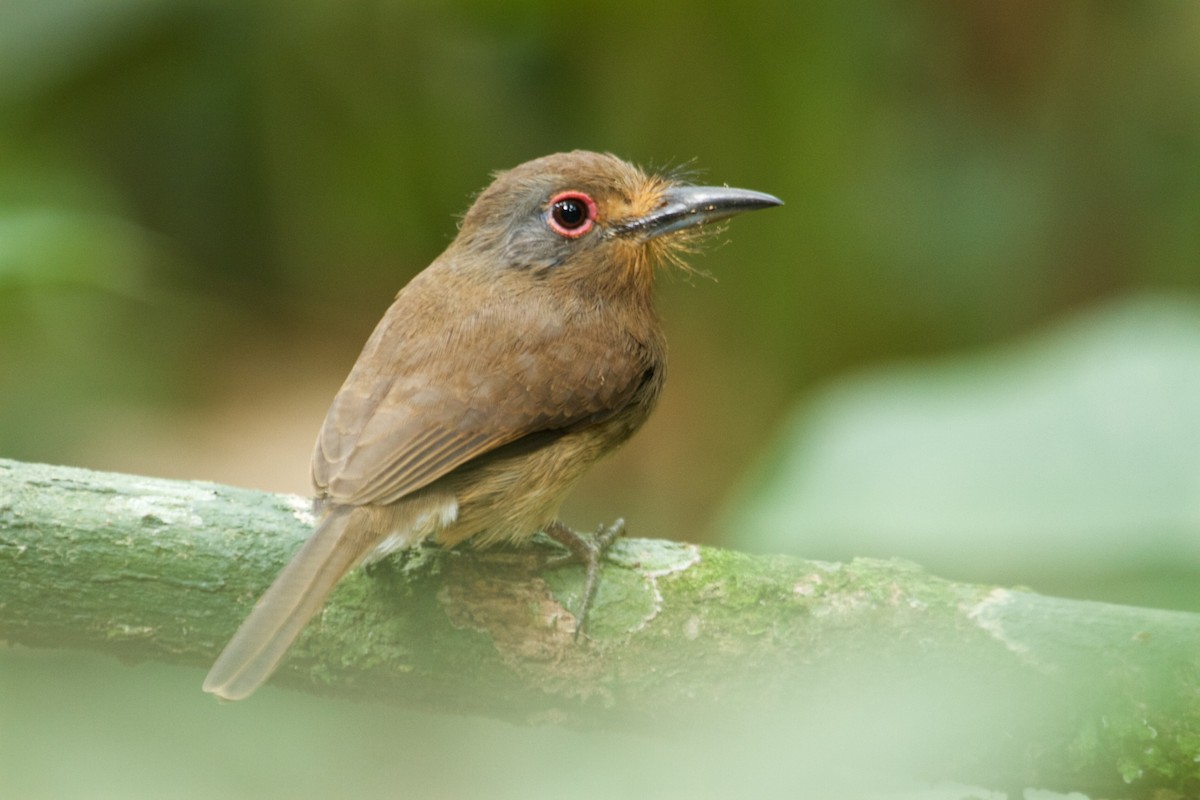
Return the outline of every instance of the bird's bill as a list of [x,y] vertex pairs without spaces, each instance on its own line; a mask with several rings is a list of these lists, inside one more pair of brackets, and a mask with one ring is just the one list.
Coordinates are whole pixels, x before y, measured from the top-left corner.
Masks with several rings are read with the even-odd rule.
[[772,195],[750,190],[713,186],[674,186],[663,192],[661,205],[646,215],[622,222],[612,228],[611,233],[620,236],[637,236],[648,240],[674,232],[724,219],[743,212],[782,205],[782,201]]

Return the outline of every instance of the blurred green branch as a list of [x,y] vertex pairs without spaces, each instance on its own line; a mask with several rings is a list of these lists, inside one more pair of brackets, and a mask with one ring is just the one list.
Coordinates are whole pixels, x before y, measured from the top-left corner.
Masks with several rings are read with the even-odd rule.
[[[655,540],[624,540],[606,565],[591,634],[581,642],[571,637],[579,571],[545,569],[551,547],[475,552],[422,549],[346,579],[275,678],[281,684],[327,694],[414,707],[568,726],[675,731],[687,726],[752,722],[796,742],[853,748],[867,760],[898,757],[922,775],[1003,787],[1036,786],[1115,796],[1197,796],[1200,778],[1200,615],[1053,598],[938,579],[907,563],[864,560],[838,564],[759,556]],[[305,500],[205,483],[180,482],[0,460],[0,640],[30,646],[94,649],[128,659],[206,666],[310,527]]]

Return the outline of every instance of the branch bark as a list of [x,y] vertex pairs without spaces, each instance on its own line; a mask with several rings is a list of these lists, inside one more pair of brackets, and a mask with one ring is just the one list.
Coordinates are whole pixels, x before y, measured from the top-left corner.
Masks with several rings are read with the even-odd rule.
[[[845,565],[760,556],[658,540],[628,539],[611,550],[585,640],[571,637],[582,574],[577,568],[546,569],[556,550],[547,543],[521,550],[455,551],[422,548],[347,577],[273,680],[303,690],[441,711],[572,726],[665,731],[732,720],[790,742],[842,746],[870,758],[900,759],[927,776],[1004,787],[1036,786],[1122,797],[1200,797],[1200,615],[1043,597],[1029,592],[945,581],[904,562],[859,559]],[[207,666],[311,527],[307,500],[205,483],[180,482],[0,460],[0,640],[25,646],[92,649],[127,659]]]

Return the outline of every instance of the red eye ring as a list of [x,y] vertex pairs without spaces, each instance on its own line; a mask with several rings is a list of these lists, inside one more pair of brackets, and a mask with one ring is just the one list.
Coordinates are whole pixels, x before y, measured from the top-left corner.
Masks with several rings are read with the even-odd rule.
[[558,234],[567,238],[578,238],[592,229],[597,215],[597,207],[593,199],[585,193],[574,191],[565,191],[555,195],[550,199],[547,220],[550,227]]

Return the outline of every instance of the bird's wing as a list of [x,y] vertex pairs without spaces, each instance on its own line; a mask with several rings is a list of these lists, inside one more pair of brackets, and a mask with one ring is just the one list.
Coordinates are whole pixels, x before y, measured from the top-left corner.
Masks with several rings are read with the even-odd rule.
[[410,307],[403,292],[377,328],[328,412],[313,454],[313,478],[319,492],[333,502],[345,504],[389,504],[477,457],[533,433],[560,430],[605,419],[627,406],[653,366],[650,356],[631,340],[615,354],[605,345],[600,359],[597,341],[614,342],[615,332],[595,330],[595,336],[546,307],[519,314],[499,303],[463,314],[445,306],[432,315],[425,306]]

